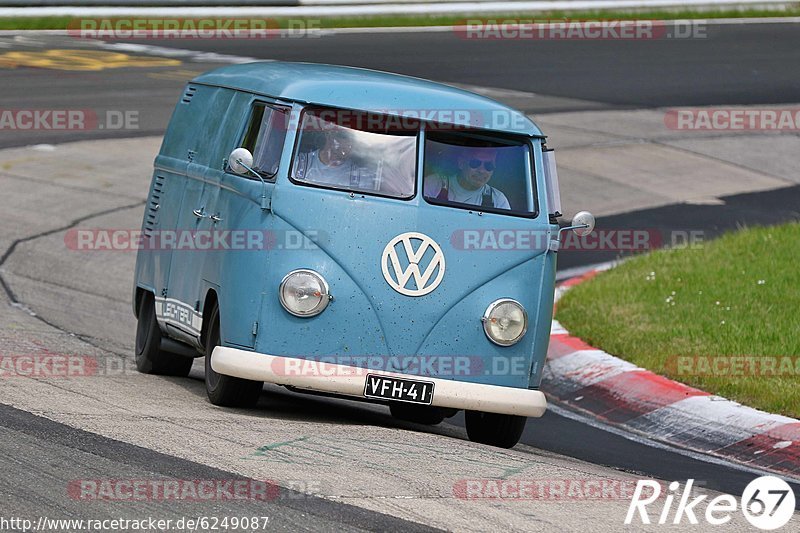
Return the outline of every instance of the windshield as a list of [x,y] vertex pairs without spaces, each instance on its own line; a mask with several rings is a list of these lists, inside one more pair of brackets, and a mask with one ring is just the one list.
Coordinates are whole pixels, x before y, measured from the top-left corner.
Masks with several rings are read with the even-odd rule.
[[370,193],[407,199],[414,195],[415,187],[417,131],[381,131],[351,127],[350,124],[359,124],[359,120],[353,120],[355,113],[348,113],[347,117],[342,113],[323,110],[305,111],[301,124],[297,151],[293,163],[291,177],[298,182],[339,189]]
[[526,143],[501,140],[464,134],[431,134],[426,137],[423,176],[423,189],[426,200],[456,207],[475,209],[530,216],[536,213],[534,184],[530,169],[530,150]]

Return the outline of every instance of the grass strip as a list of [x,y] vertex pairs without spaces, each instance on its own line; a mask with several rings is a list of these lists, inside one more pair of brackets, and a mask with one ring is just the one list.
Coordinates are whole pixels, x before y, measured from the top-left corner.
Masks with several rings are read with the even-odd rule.
[[800,222],[780,226],[745,229],[698,246],[661,250],[634,258],[570,290],[558,304],[557,318],[570,332],[598,348],[662,375],[762,410],[800,418],[800,238]]

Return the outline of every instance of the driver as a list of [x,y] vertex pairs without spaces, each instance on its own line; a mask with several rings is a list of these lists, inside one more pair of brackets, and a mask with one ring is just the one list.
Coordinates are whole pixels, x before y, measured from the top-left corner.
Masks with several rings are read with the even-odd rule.
[[458,173],[450,176],[430,175],[425,178],[425,196],[442,201],[448,201],[484,207],[492,207],[502,209],[510,209],[510,205],[505,195],[498,189],[488,184],[496,167],[497,152],[495,148],[483,147],[467,147],[462,150],[457,160]]
[[358,179],[358,174],[355,162],[352,157],[353,142],[347,130],[343,128],[335,127],[325,133],[324,143],[321,148],[307,152],[301,152],[298,156],[298,161],[295,173],[295,178],[321,184],[348,187],[354,186],[353,179]]

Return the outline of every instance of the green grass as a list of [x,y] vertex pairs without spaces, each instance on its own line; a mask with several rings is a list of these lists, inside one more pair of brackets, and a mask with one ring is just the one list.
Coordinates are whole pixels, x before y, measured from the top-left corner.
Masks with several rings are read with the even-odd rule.
[[[315,21],[314,27],[325,28],[408,26],[443,26],[463,24],[467,17],[484,20],[523,19],[550,20],[554,19],[591,20],[605,19],[612,20],[656,20],[689,19],[780,17],[800,16],[800,3],[786,9],[759,9],[691,10],[687,9],[640,11],[592,11],[578,12],[560,11],[529,13],[441,15],[431,16],[402,15],[351,17],[319,17],[271,18],[282,28],[286,28],[290,22],[302,19]],[[0,18],[0,30],[47,29],[66,29],[69,23],[77,17],[19,17],[17,18]],[[133,18],[153,18],[151,17],[129,17]]]
[[[572,334],[605,351],[660,374],[756,408],[800,418],[800,222],[781,226],[746,229],[691,248],[661,250],[634,258],[568,291],[558,305],[557,318]],[[678,368],[675,363],[676,356],[789,356],[794,358],[794,372],[784,372],[780,375],[722,375]]]

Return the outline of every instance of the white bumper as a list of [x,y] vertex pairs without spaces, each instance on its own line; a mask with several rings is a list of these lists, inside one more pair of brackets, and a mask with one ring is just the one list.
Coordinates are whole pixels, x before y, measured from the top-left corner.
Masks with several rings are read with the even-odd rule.
[[291,386],[302,389],[339,394],[363,398],[367,374],[433,382],[435,386],[431,406],[443,407],[533,417],[541,417],[546,409],[546,398],[541,391],[482,384],[367,369],[351,366],[270,355],[227,347],[217,346],[212,355],[211,366],[217,373],[251,380]]

